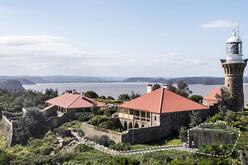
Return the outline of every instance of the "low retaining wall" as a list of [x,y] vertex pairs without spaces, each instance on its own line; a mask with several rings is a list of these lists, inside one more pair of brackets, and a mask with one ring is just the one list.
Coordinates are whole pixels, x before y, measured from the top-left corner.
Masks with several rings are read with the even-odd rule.
[[107,136],[116,143],[122,142],[122,134],[117,132],[115,132],[105,129],[97,127],[84,123],[83,123],[81,128],[82,128],[83,131],[85,136],[100,136],[105,135]]
[[2,128],[4,136],[7,138],[7,141],[10,146],[14,145],[14,140],[13,136],[14,132],[13,121],[8,120],[7,117],[6,118],[3,114],[2,119]]
[[85,135],[86,136],[100,136],[105,135],[107,136],[116,143],[122,142],[134,144],[140,144],[149,142],[153,141],[158,140],[164,137],[169,134],[165,134],[161,128],[160,126],[151,127],[137,128],[129,129],[128,131],[121,133],[116,132],[109,130],[97,127],[84,123],[83,123],[81,128]]

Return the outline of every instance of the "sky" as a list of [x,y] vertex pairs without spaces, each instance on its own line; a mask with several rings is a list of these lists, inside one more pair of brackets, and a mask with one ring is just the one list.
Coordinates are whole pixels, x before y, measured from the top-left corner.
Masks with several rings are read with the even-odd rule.
[[[247,0],[211,0],[205,1],[187,0],[67,0],[0,0],[0,75],[63,75],[125,77],[179,77],[202,76],[224,76],[224,72],[219,59],[225,58],[226,41],[231,35],[233,29],[240,23],[240,35],[243,42],[243,52],[244,58],[248,58],[248,23]],[[244,73],[248,76],[248,68]]]

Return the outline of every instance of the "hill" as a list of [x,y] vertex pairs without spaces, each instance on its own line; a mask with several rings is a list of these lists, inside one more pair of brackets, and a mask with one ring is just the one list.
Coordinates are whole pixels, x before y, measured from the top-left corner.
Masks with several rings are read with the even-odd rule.
[[19,90],[25,90],[22,85],[20,81],[14,80],[6,80],[8,81],[4,81],[0,82],[0,88],[3,89]]
[[[140,77],[132,77],[134,78],[129,78],[124,80],[124,82],[139,82],[156,83],[166,83],[170,82],[173,83],[177,83],[177,81],[182,80],[188,84],[195,84],[212,85],[217,85],[224,84],[224,77],[183,77],[167,79],[163,78],[158,78]],[[247,81],[248,83],[248,78]],[[246,79],[245,80],[246,82]]]

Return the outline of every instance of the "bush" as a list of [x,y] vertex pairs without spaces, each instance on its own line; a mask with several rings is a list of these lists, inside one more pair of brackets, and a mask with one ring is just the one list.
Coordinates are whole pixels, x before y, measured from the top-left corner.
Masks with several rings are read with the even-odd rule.
[[106,100],[106,97],[103,95],[97,98],[102,99]]
[[56,137],[53,132],[49,131],[45,134],[44,141],[44,142],[49,144],[50,145],[54,144],[58,144],[58,141]]
[[100,124],[109,120],[110,120],[110,118],[104,115],[102,116],[98,115],[96,116],[90,120],[90,124],[95,126],[99,126]]
[[189,99],[199,103],[201,103],[203,99],[203,97],[199,95],[193,95],[189,97]]
[[87,152],[91,150],[93,150],[93,148],[88,146],[84,144],[79,144],[74,148],[74,152]]
[[87,122],[93,117],[91,115],[87,114],[83,114],[79,116],[78,119],[79,121],[83,122]]
[[107,99],[108,100],[115,100],[112,96],[108,96]]
[[65,137],[71,137],[72,136],[71,131],[64,127],[59,127],[55,129],[56,134],[57,133],[64,138]]
[[107,147],[114,143],[115,142],[111,140],[108,136],[104,135],[100,136],[98,136],[86,137],[86,138],[95,142],[98,144],[103,145],[106,147]]
[[110,120],[103,122],[99,124],[99,127],[107,129],[113,129],[114,125],[113,127],[113,122]]
[[116,112],[117,112],[117,108],[111,107],[113,108],[108,108],[104,110],[104,115],[108,116],[109,117]]
[[188,139],[187,138],[188,134],[187,136],[187,129],[185,127],[181,127],[179,131],[179,136],[182,142],[187,142]]
[[93,98],[98,98],[99,97],[97,93],[93,91],[87,91],[85,95],[86,97]]
[[130,100],[130,98],[128,94],[122,94],[119,96],[119,100],[126,101]]
[[48,155],[52,152],[50,151],[53,151],[53,147],[51,146],[45,145],[47,146],[42,146],[44,147],[40,148],[39,153],[43,155]]
[[14,159],[14,156],[2,150],[0,150],[0,163],[1,165],[8,164],[9,164],[12,159]]
[[77,128],[75,131],[77,132],[79,137],[85,136],[84,135],[84,133],[82,129],[81,128]]
[[109,148],[120,151],[131,150],[131,144],[127,143],[120,143],[114,144],[114,143],[110,145]]
[[63,140],[63,143],[61,144],[65,145],[69,144],[71,141],[71,139],[67,137],[66,136]]
[[107,163],[110,165],[138,165],[141,163],[137,160],[135,160],[125,157],[116,157],[112,159]]

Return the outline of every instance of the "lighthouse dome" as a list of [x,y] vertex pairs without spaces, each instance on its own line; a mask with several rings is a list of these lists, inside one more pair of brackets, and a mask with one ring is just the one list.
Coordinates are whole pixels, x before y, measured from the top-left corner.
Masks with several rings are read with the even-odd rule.
[[239,36],[236,35],[236,32],[233,32],[232,34],[232,38],[231,36],[227,41],[227,43],[236,43],[234,42],[238,43],[236,42],[242,42]]

